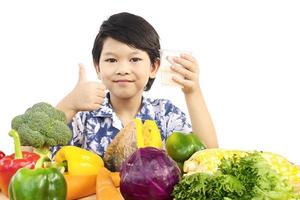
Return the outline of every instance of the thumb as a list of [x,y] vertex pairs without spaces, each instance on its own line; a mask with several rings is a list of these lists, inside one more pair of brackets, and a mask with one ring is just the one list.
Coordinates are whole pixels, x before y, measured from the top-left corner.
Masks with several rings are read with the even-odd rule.
[[86,72],[85,67],[83,64],[79,63],[79,77],[78,82],[82,82],[87,80]]

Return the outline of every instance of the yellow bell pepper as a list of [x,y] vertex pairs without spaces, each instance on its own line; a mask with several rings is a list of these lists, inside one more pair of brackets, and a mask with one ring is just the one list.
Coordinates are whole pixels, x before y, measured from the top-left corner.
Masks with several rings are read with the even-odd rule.
[[97,175],[99,171],[100,168],[104,166],[104,164],[102,158],[96,154],[87,150],[74,146],[64,146],[55,154],[54,159],[57,164],[62,164],[66,162],[67,166],[66,165],[67,171],[65,174],[74,175]]

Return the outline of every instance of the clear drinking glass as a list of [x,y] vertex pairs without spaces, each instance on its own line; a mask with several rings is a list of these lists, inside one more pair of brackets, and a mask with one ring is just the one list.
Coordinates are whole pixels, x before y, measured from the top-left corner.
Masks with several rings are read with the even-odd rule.
[[180,54],[184,53],[187,54],[191,54],[191,52],[186,51],[174,50],[170,50],[164,49],[166,50],[161,50],[161,57],[160,68],[161,78],[161,82],[163,85],[172,86],[177,86],[182,87],[181,85],[173,81],[172,78],[173,76],[179,78],[183,79],[184,77],[178,73],[175,72],[170,68],[173,64],[173,66],[177,66],[182,67],[182,65],[180,65],[174,62],[173,59],[175,57],[180,57]]

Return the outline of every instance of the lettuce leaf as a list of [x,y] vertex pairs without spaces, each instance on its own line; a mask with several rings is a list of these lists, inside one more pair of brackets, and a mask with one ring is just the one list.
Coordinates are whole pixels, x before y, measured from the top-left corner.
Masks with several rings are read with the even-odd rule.
[[300,199],[300,197],[293,191],[293,187],[276,172],[261,155],[258,151],[254,153],[250,153],[246,156],[241,158],[234,156],[230,158],[222,160],[217,171],[213,174],[201,173],[197,173],[184,177],[175,187],[173,191],[174,200],[184,200],[189,199],[194,200],[281,200]]

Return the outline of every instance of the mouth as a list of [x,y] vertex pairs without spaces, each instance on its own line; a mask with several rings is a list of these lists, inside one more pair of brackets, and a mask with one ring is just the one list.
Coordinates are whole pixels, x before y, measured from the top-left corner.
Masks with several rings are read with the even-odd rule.
[[118,83],[128,83],[135,82],[133,80],[121,79],[119,80],[113,80],[113,82]]

